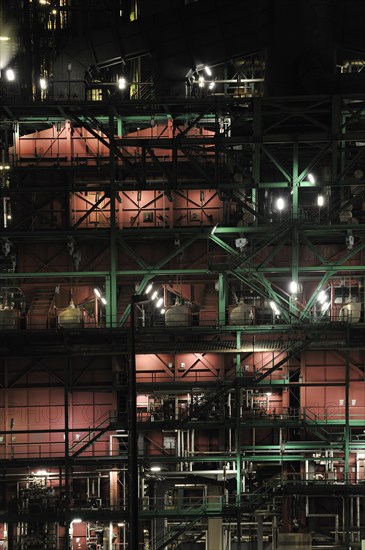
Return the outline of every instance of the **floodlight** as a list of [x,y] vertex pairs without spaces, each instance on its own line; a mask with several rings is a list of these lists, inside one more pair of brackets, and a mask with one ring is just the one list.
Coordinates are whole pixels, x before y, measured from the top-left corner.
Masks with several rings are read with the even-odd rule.
[[6,77],[9,82],[11,82],[15,80],[15,74],[13,69],[9,68],[6,71]]
[[281,196],[277,201],[276,204],[278,210],[281,211],[283,210],[285,205],[284,200]]

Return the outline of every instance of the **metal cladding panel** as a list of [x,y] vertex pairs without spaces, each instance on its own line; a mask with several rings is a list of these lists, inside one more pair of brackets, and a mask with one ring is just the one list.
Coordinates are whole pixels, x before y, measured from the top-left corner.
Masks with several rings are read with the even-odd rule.
[[[84,128],[72,126],[67,119],[60,127],[52,126],[51,128],[16,137],[15,146],[9,147],[9,156],[17,161],[17,165],[26,164],[34,165],[42,161],[42,166],[66,165],[70,163],[83,166],[87,165],[93,166],[109,162],[110,153],[108,136],[99,130],[95,130],[91,133]],[[158,138],[162,140],[174,137],[178,132],[173,130],[171,123],[165,125],[159,125],[149,128],[144,128],[135,132],[131,132],[123,136],[114,136],[124,139],[123,146],[123,153],[134,162],[141,161],[143,145],[154,151],[145,158],[146,162],[152,163],[154,158],[164,163],[172,161],[172,150],[170,145],[164,149],[160,146],[155,148],[147,141]],[[215,136],[213,132],[202,127],[197,128],[191,128],[186,135],[190,139]],[[202,149],[208,158],[213,155],[208,148],[205,149],[203,144]],[[187,156],[180,152],[179,161],[188,162]],[[122,157],[116,157],[116,164],[123,164]],[[187,129],[182,126],[179,131]],[[134,143],[129,145],[128,140]]]
[[[337,352],[307,352],[304,357],[304,363],[302,370],[303,381],[307,383],[323,383],[323,387],[302,387],[301,392],[301,400],[302,406],[307,408],[314,412],[317,416],[335,420],[343,420],[345,415],[345,405],[346,393],[345,389],[346,375],[346,358]],[[361,368],[359,353],[350,356],[349,367],[349,408],[350,418],[355,420],[363,417],[365,410],[365,375]],[[325,386],[327,382],[331,384],[339,384],[337,385]]]
[[[87,162],[91,164],[95,164],[98,157],[104,158],[109,156],[109,149],[99,139],[83,128],[73,128],[68,120],[58,129],[55,125],[50,128],[22,136],[16,138],[15,146],[9,148],[9,155],[18,161],[31,164],[37,163],[42,159],[42,165],[49,165],[70,163],[72,161]],[[97,130],[97,132],[102,139],[106,137],[103,133]]]
[[200,353],[186,353],[167,356],[148,354],[150,355],[137,355],[136,359],[137,377],[137,382],[164,382],[181,379],[188,381],[194,380],[199,381],[205,381],[216,380],[220,373],[224,361],[214,354]]
[[[65,425],[64,392],[60,389],[37,388],[37,391],[30,389],[8,389],[6,400],[4,390],[0,395],[0,413],[3,420],[3,425],[8,432],[0,442],[0,455],[4,458],[37,458],[63,456],[65,451],[64,433]],[[79,393],[75,394],[74,398],[69,406],[69,416],[70,442],[77,441],[77,429],[81,440],[85,435],[104,422],[103,426],[108,425],[113,415],[114,407],[111,393],[95,392]],[[107,436],[94,443],[92,451],[94,453],[104,454],[108,452],[109,444]],[[86,453],[91,453],[89,448]]]

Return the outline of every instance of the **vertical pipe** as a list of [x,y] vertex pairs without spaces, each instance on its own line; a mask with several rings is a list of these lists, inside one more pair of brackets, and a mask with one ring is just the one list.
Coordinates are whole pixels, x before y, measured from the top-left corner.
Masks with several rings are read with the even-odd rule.
[[8,546],[9,550],[13,550],[14,548],[14,524],[10,522],[8,524]]
[[109,539],[108,543],[109,545],[109,549],[112,550],[113,548],[113,524],[111,521],[109,524]]
[[[260,181],[261,153],[261,145],[260,147],[262,130],[261,129],[261,109],[262,103],[261,98],[254,98],[253,103],[254,116],[253,123],[253,128],[255,139],[253,147],[253,164],[252,168],[253,186],[251,198],[252,205],[254,210],[258,211],[259,200],[258,189]],[[258,226],[258,219],[256,216],[254,223]]]
[[67,363],[67,378],[66,383],[64,389],[64,403],[65,433],[65,476],[64,480],[65,486],[65,499],[64,503],[65,523],[65,531],[64,546],[65,550],[69,549],[69,540],[70,518],[69,514],[70,506],[70,474],[69,439],[69,399],[70,371],[71,371],[70,358],[68,358]]
[[179,430],[177,430],[177,456],[180,456],[180,443]]
[[350,515],[350,525],[352,529],[354,526],[354,499],[351,497],[349,497],[349,501]]
[[240,376],[241,372],[241,355],[239,352],[239,351],[241,348],[241,332],[239,331],[237,331],[236,336],[236,346],[237,350],[236,359],[236,377]]
[[257,526],[257,550],[263,550],[263,517],[262,515],[258,515],[256,516]]
[[116,326],[117,318],[117,255],[116,232],[116,192],[115,173],[116,169],[115,164],[115,143],[114,136],[115,132],[114,125],[114,114],[111,108],[109,116],[109,141],[110,153],[109,157],[110,165],[110,244],[110,285],[106,308],[107,313],[106,318],[107,326],[111,327]]
[[357,542],[360,542],[361,538],[361,514],[360,497],[356,497],[357,511],[356,515],[357,519],[357,529],[358,527],[357,536]]
[[236,442],[235,440],[236,448],[236,495],[237,517],[237,533],[238,537],[237,550],[241,550],[241,524],[240,517],[241,495],[241,439],[241,420],[240,416],[241,406],[241,389],[238,380],[236,380]]
[[135,345],[135,301],[132,295],[131,308],[130,358],[129,381],[129,397],[128,401],[129,425],[128,460],[128,517],[129,521],[128,530],[128,550],[138,550],[139,546],[139,526],[138,487],[137,442],[137,409],[136,368]]
[[[184,434],[183,430],[180,431],[181,443],[181,456],[184,457],[185,455],[184,435]],[[181,470],[182,472],[185,468],[185,463],[183,462],[181,462]]]
[[[346,351],[346,358],[345,367],[346,371],[345,378],[345,443],[345,483],[348,485],[350,482],[350,430],[349,407],[350,374],[350,368],[349,351]],[[345,531],[345,547],[349,549],[350,539],[350,531],[349,498],[347,493],[344,498],[345,498],[345,523],[344,527]]]

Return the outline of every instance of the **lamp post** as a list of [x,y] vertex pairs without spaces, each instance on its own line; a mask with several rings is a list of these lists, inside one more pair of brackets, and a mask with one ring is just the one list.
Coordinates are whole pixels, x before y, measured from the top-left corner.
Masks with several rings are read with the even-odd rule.
[[129,423],[128,450],[128,518],[129,522],[128,529],[128,550],[138,550],[139,546],[139,506],[138,493],[139,485],[138,481],[137,422],[137,399],[136,376],[135,334],[135,306],[150,301],[146,293],[139,295],[133,295],[131,299],[131,306],[130,319],[131,323],[130,334],[130,354],[129,387],[128,411]]

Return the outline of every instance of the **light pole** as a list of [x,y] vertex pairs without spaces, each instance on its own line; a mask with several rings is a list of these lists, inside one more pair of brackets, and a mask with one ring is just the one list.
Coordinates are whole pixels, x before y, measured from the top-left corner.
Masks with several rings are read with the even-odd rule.
[[130,319],[131,323],[130,334],[130,358],[129,381],[128,415],[129,423],[128,452],[128,518],[129,522],[128,529],[128,550],[139,550],[139,506],[138,493],[139,485],[138,481],[137,422],[137,399],[136,376],[135,334],[135,306],[150,301],[146,293],[140,295],[133,295],[131,299],[131,306]]

